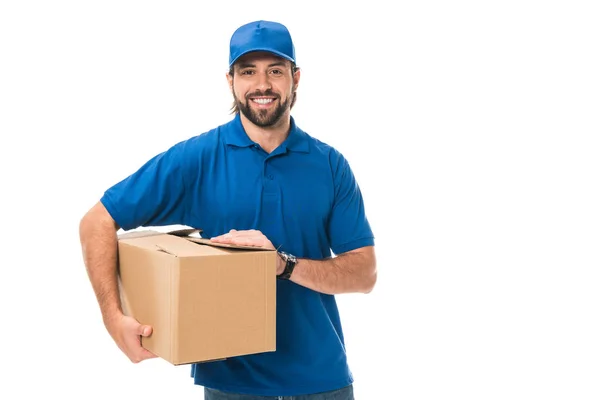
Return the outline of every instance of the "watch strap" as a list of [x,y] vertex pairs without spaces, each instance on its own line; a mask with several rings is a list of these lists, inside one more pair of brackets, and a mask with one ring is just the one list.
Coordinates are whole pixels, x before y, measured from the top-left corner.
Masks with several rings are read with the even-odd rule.
[[297,263],[297,258],[294,256],[290,254],[283,252],[278,252],[279,256],[286,262],[284,270],[281,274],[277,275],[277,278],[282,279],[289,279]]

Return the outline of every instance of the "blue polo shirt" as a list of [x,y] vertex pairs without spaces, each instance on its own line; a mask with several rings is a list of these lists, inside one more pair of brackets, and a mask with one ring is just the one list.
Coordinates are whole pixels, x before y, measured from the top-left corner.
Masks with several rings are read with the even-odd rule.
[[[107,190],[100,201],[124,231],[142,226],[186,225],[203,230],[203,237],[212,237],[232,230],[256,229],[262,231],[277,248],[301,258],[322,259],[361,247],[374,245],[374,237],[366,216],[361,192],[349,165],[340,152],[302,131],[292,118],[290,135],[279,147],[269,154],[247,136],[238,115],[231,121],[212,130],[178,143],[150,160],[133,174]],[[340,388],[354,382],[347,361],[344,337],[335,297],[317,292],[285,280],[277,280],[276,301],[276,351],[192,365],[192,376],[196,384],[229,392],[267,396],[285,396],[315,393]]]

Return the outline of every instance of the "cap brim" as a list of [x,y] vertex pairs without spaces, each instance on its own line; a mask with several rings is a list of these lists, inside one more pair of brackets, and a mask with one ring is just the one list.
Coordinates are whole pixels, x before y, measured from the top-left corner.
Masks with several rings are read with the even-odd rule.
[[295,63],[295,60],[287,55],[280,52],[276,50],[267,48],[255,48],[253,49],[247,50],[244,52],[240,54],[230,62],[229,67],[230,67],[241,57],[247,54],[254,52],[266,52],[271,53],[279,57],[283,58],[292,62]]

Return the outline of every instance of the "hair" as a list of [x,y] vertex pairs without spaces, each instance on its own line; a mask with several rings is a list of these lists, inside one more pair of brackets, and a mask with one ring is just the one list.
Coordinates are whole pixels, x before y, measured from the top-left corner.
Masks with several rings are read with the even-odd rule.
[[[240,112],[239,108],[235,100],[234,98],[230,110],[230,114],[236,114]],[[296,102],[297,96],[296,89],[292,94],[292,98],[290,108],[292,108]],[[291,62],[291,71],[293,75],[296,72],[301,68],[297,67],[295,63]],[[234,68],[235,64],[230,67],[229,72],[229,74],[233,80],[234,76]]]

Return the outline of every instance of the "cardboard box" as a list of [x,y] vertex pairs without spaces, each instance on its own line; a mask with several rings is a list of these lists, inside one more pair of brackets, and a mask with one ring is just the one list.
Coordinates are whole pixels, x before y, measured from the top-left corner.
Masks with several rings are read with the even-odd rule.
[[141,323],[153,326],[152,336],[142,339],[143,347],[174,365],[202,362],[255,353],[275,351],[276,251],[253,247],[220,245],[192,235],[199,230],[185,229],[171,232],[135,231],[119,235],[118,245],[119,255],[119,280],[124,311]]

